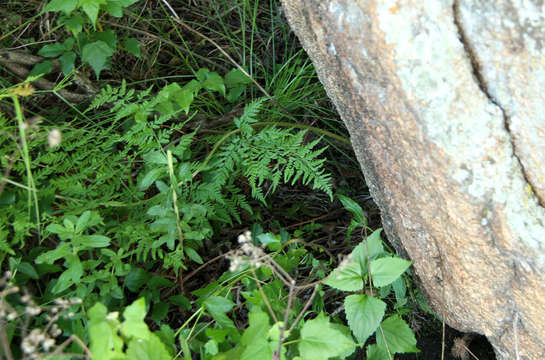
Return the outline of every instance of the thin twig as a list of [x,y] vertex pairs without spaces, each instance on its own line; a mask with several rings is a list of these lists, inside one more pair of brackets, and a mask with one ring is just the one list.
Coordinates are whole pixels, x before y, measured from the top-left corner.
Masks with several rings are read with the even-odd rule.
[[[281,357],[281,352],[284,340],[284,333],[289,319],[289,315],[293,299],[293,294],[295,286],[295,281],[292,281],[292,282],[289,287],[289,291],[287,307],[285,311],[283,324],[280,328],[279,341],[278,348],[277,352],[273,355],[273,359],[280,359]],[[289,332],[288,335],[289,337]]]
[[262,288],[259,280],[255,271],[253,267],[251,269],[256,281],[256,283],[260,292],[261,296],[262,296],[265,303],[271,315],[275,322],[275,323],[279,321],[278,320]]
[[302,310],[289,328],[288,333],[291,333],[292,331],[295,327],[310,305],[312,302],[314,298],[318,288],[318,284],[316,284],[312,293],[310,297],[305,304],[305,305]]

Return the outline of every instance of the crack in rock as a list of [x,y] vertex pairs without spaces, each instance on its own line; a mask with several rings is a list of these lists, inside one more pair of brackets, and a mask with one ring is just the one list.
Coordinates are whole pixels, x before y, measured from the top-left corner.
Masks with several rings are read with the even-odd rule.
[[541,207],[545,207],[545,200],[540,197],[524,167],[524,166],[518,154],[517,147],[513,136],[510,130],[510,119],[505,110],[500,104],[490,93],[485,80],[481,72],[477,57],[472,49],[463,29],[462,23],[460,17],[459,0],[453,0],[453,13],[454,23],[458,32],[459,38],[470,61],[475,81],[479,88],[492,104],[496,105],[500,110],[502,114],[504,126],[509,138],[513,151],[513,155],[516,159],[520,167],[524,180],[531,190]]

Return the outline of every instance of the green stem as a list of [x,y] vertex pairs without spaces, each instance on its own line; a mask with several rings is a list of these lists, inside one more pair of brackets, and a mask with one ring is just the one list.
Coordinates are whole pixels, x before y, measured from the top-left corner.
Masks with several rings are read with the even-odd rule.
[[16,118],[18,125],[23,153],[23,158],[26,170],[28,181],[28,188],[30,189],[28,192],[28,199],[29,211],[30,209],[32,200],[34,200],[35,213],[36,217],[36,223],[37,227],[38,237],[40,237],[40,220],[38,203],[37,192],[32,174],[31,167],[30,157],[27,143],[26,138],[24,122],[22,111],[18,98],[15,94],[11,96],[14,105]]

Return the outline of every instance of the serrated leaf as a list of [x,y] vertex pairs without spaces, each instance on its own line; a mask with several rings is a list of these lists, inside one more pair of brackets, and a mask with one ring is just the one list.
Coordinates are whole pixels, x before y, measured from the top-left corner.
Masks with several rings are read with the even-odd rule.
[[151,333],[144,321],[146,314],[146,306],[145,299],[143,297],[133,302],[130,306],[126,307],[123,313],[124,321],[121,325],[121,332],[126,336],[130,337],[132,336],[143,339],[148,339]]
[[377,287],[385,286],[390,284],[400,276],[411,264],[411,262],[397,257],[386,257],[378,259],[372,261],[370,266],[371,270],[373,285]]
[[397,315],[394,315],[383,321],[381,325],[384,336],[380,335],[376,335],[377,345],[382,348],[385,348],[384,339],[385,339],[391,354],[397,353],[420,352],[416,347],[416,340],[413,332],[406,322]]
[[361,227],[365,224],[366,220],[363,214],[363,210],[360,205],[350,198],[341,194],[337,194],[336,196],[341,202],[344,208],[351,213],[354,218]]
[[106,0],[79,0],[78,2],[78,6],[82,8],[82,10],[86,13],[90,20],[93,27],[95,27],[98,14],[100,7],[100,5],[106,4]]
[[78,0],[53,0],[48,3],[44,9],[46,11],[50,12],[54,12],[61,11],[68,15],[76,8]]
[[17,265],[17,271],[18,271],[26,275],[35,280],[39,279],[39,275],[31,264],[27,262],[22,262],[18,264]]
[[203,303],[203,304],[209,313],[219,325],[220,325],[224,328],[236,328],[234,324],[231,319],[229,319],[225,313],[230,310],[234,307],[234,303],[230,300],[222,297],[214,296],[209,296]]
[[140,268],[133,268],[129,273],[125,279],[125,286],[132,292],[137,292],[142,286],[148,282],[151,277],[149,273],[144,270]]
[[252,81],[250,78],[239,69],[237,68],[230,70],[225,76],[225,85],[229,88],[237,87],[237,86],[250,84]]
[[361,295],[350,295],[346,297],[344,303],[347,320],[351,330],[360,344],[364,344],[367,340],[375,331],[382,320],[387,305],[382,300],[363,294]]
[[346,264],[343,263],[337,268],[324,280],[324,284],[337,289],[344,291],[360,291],[363,287],[363,276],[361,272],[360,265],[353,260],[354,259],[349,259]]
[[366,360],[389,360],[388,354],[387,353],[385,349],[375,344],[372,344],[367,346],[366,353]]
[[92,67],[98,79],[100,73],[106,66],[108,59],[114,54],[114,50],[108,46],[108,44],[103,41],[99,40],[88,44],[83,47],[82,52],[82,61],[88,63]]
[[333,328],[326,317],[320,316],[315,319],[306,321],[301,330],[300,335],[300,340],[298,344],[298,350],[303,360],[320,360],[352,353],[355,349],[356,345],[353,341],[339,330]]

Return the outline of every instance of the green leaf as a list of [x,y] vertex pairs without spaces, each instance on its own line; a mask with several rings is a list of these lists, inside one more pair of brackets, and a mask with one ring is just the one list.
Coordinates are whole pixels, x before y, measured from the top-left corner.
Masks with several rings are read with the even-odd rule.
[[82,231],[86,229],[88,223],[91,216],[91,211],[87,210],[79,217],[76,223],[76,227],[75,230],[77,233],[81,233]]
[[148,171],[140,181],[138,185],[138,189],[141,191],[148,189],[151,184],[159,178],[165,171],[165,169],[161,167],[155,167]]
[[83,267],[81,263],[77,257],[75,258],[70,264],[67,270],[64,271],[59,277],[56,284],[52,289],[53,293],[59,293],[69,288],[73,284],[78,284],[83,274]]
[[280,250],[282,245],[281,242],[280,235],[275,234],[271,233],[265,233],[257,236],[258,241],[262,244],[266,245],[270,251],[275,251]]
[[383,321],[381,325],[384,336],[377,334],[377,345],[382,348],[385,348],[384,339],[385,339],[391,354],[397,353],[418,352],[420,351],[416,348],[416,340],[413,332],[406,322],[397,315],[394,315]]
[[80,243],[84,246],[90,248],[96,248],[105,247],[109,245],[111,240],[107,237],[102,235],[83,235],[80,239]]
[[186,247],[184,250],[190,259],[199,264],[203,264],[203,260],[199,254],[192,248],[190,247]]
[[169,308],[169,304],[165,302],[158,302],[153,304],[152,320],[159,324],[162,319],[167,315]]
[[346,196],[339,194],[335,195],[341,202],[344,208],[351,213],[354,218],[360,226],[362,226],[366,224],[366,220],[363,214],[363,210],[360,206],[360,205],[350,198]]
[[124,335],[129,337],[133,336],[137,338],[148,339],[151,333],[144,321],[146,314],[146,306],[145,299],[143,297],[133,302],[130,306],[126,307],[123,313],[124,321],[121,325],[121,331]]
[[89,18],[93,27],[95,27],[98,14],[100,7],[100,5],[102,5],[106,4],[106,0],[79,0],[78,2],[78,6],[82,8]]
[[197,73],[197,79],[201,82],[203,87],[209,90],[221,92],[220,93],[225,96],[226,90],[225,85],[223,79],[219,74],[215,72],[211,72],[207,69],[200,69]]
[[151,151],[143,155],[143,158],[146,163],[156,164],[163,165],[167,165],[168,163],[167,159],[165,155],[162,151],[157,150],[155,151]]
[[68,255],[72,254],[72,246],[68,243],[64,242],[59,245],[54,250],[48,251],[39,255],[35,260],[35,264],[40,264],[44,263],[49,264],[53,264],[56,260],[67,257]]
[[361,272],[361,269],[359,264],[355,262],[353,258],[344,261],[324,280],[324,284],[337,289],[344,291],[360,291],[363,287],[363,276]]
[[133,38],[129,38],[125,41],[124,45],[124,49],[133,55],[138,58],[140,58],[141,51],[140,50],[140,45],[137,39]]
[[313,320],[306,321],[301,330],[300,335],[300,341],[298,345],[299,352],[303,360],[320,360],[352,353],[355,349],[356,345],[353,341],[339,330],[332,327],[327,318],[322,315]]
[[18,264],[17,265],[17,271],[18,271],[26,275],[35,280],[39,279],[39,275],[31,264],[27,262],[22,262]]
[[386,349],[382,348],[375,344],[372,344],[367,346],[366,353],[366,360],[389,360],[388,353],[387,355]]
[[73,52],[68,52],[64,54],[59,58],[59,61],[61,65],[61,71],[62,71],[64,75],[68,75],[72,70],[74,67],[75,62],[76,58],[76,54]]
[[68,32],[69,31],[70,32],[75,36],[82,32],[83,26],[85,22],[85,21],[84,17],[79,14],[76,14],[64,20],[64,24]]
[[117,47],[117,35],[115,31],[111,29],[110,29],[94,33],[95,39],[96,40],[100,40],[105,42],[114,52]]
[[207,310],[217,323],[224,328],[236,328],[232,320],[227,317],[225,313],[230,310],[234,307],[234,303],[230,300],[222,297],[214,296],[209,296],[203,303],[203,304]]
[[236,86],[245,85],[252,83],[252,80],[247,76],[240,70],[240,69],[236,68],[228,72],[225,76],[225,85],[229,88],[238,87]]
[[165,346],[155,334],[149,334],[148,338],[144,340],[140,339],[136,339],[132,340],[128,343],[127,352],[127,359],[136,360],[172,360],[173,357],[169,354]]
[[[246,346],[240,360],[267,359],[272,359],[272,351],[269,343],[266,339],[267,333],[270,327],[268,315],[260,310],[255,310],[250,312],[249,319],[250,326],[245,330],[240,343]],[[253,309],[259,309],[257,306]]]
[[181,308],[186,310],[190,310],[192,306],[191,307],[191,303],[185,296],[181,295],[175,295],[168,298],[168,301],[173,304]]
[[99,40],[88,44],[83,47],[82,52],[82,61],[88,63],[92,67],[96,74],[98,79],[100,73],[106,66],[107,60],[114,54],[114,50],[107,45],[104,41]]
[[382,320],[386,309],[386,305],[383,301],[367,295],[361,294],[363,295],[350,295],[346,297],[344,302],[346,315],[348,323],[354,335],[360,344],[365,344],[369,336],[373,334]]
[[65,49],[62,43],[52,43],[54,44],[49,44],[44,46],[38,51],[38,55],[42,56],[47,57],[53,58],[58,56],[65,52]]
[[45,11],[52,12],[56,12],[61,11],[68,15],[76,8],[77,2],[79,0],[53,0],[48,3],[44,9]]
[[129,273],[125,279],[125,286],[132,292],[136,292],[145,284],[151,279],[151,275],[143,269],[134,267]]
[[371,270],[373,285],[377,287],[385,286],[390,284],[400,276],[411,264],[411,262],[397,257],[387,257],[378,259],[372,261],[370,266]]
[[49,60],[42,62],[35,65],[30,72],[28,76],[28,77],[32,77],[39,76],[43,74],[47,74],[51,72],[53,68],[53,62]]

